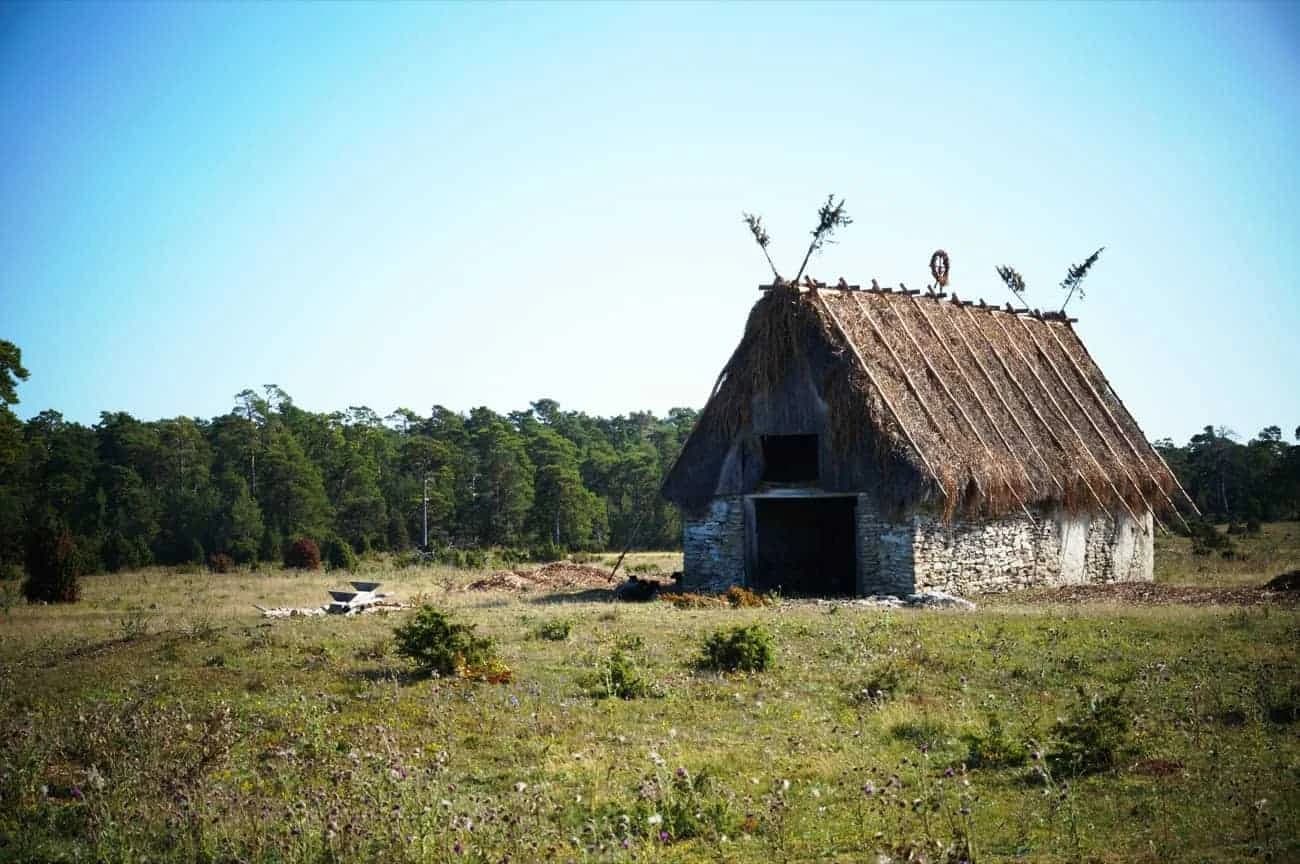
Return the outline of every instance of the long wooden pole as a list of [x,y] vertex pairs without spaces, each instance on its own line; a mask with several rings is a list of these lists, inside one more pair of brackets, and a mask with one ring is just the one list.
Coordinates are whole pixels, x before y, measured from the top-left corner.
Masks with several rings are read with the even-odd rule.
[[819,292],[817,296],[823,307],[866,374],[907,441],[920,458],[942,494],[946,500],[948,493],[942,481],[923,451],[916,442],[902,418],[893,405],[840,320],[824,297]]
[[[1032,437],[1022,423],[994,380],[992,375],[970,343],[958,322],[954,321],[953,328],[966,350],[971,356],[983,376],[1031,450],[1043,467],[1046,474],[1063,495],[1065,490],[1062,482],[1055,474]],[[1003,369],[1009,380],[1015,383],[1003,363]],[[1000,359],[994,350],[994,358]]]
[[1085,373],[1050,324],[1045,324],[1046,329],[1071,365],[1078,378],[1083,382],[1092,396],[1134,456],[1142,466],[1153,485],[1161,494],[1171,509],[1183,524],[1184,528],[1190,532],[1190,527],[1165,489],[1159,482],[1127,432],[1117,420],[1101,396],[1088,379]]
[[[981,445],[993,466],[1001,473],[1004,484],[1031,523],[1037,524],[1025,503],[1012,484],[1004,466],[998,462],[991,449],[978,428],[973,422],[961,402],[957,400],[912,333],[906,321],[896,308],[892,306],[890,308],[899,322],[900,328],[922,360],[925,366]],[[907,295],[911,299],[915,304],[915,299]]]
[[[882,331],[877,325],[871,313],[854,293],[852,298],[875,336],[884,346],[889,355],[901,372],[908,387],[912,392],[935,431],[938,435],[942,436],[943,428],[929,407],[906,366],[899,357]],[[978,491],[982,497],[984,493],[979,482],[976,477],[975,482]]]
[[1106,473],[1104,468],[1088,446],[1086,441],[1063,410],[1042,379],[1001,322],[996,311],[990,311],[989,316],[1001,331],[1014,352],[1025,365],[1056,411],[1065,422],[1094,466],[1133,520],[1142,527],[1143,533],[1148,533],[1144,522],[1140,520],[1135,512]]
[[[1027,467],[1010,444],[982,398],[966,374],[964,368],[934,324],[924,307],[915,297],[908,295],[908,299],[924,320],[930,332],[941,346],[956,370],[957,374],[980,408],[989,425],[995,432],[1034,492],[1038,494],[1039,490],[1029,473]],[[989,449],[985,443],[985,450]]]
[[[1007,378],[1025,401],[1031,412],[1041,424],[1059,450],[1064,454],[1069,454],[1068,450],[1015,377],[988,335],[976,321],[968,308],[961,307],[972,324],[989,345],[992,352]],[[1075,472],[1100,509],[1106,509],[1106,505],[1088,479],[1076,465]]]
[[1148,511],[1152,513],[1153,520],[1162,531],[1167,530],[1155,514],[1155,509],[1149,501],[1136,477],[1115,450],[1090,413],[1069,385],[1054,361],[1040,342],[1027,321],[1017,315],[1015,319],[1019,322],[1042,357],[1046,360],[1049,367],[1078,410],[1082,413],[1088,423],[1111,457],[1123,472],[1136,491]]
[[[1119,394],[1091,355],[1085,343],[1076,336],[1076,340],[1082,349],[1085,356],[1096,370],[1112,396],[1120,406],[1132,418],[1132,412],[1128,410]],[[1186,491],[1159,451],[1152,447],[1151,449],[1168,475],[1184,498],[1191,507],[1196,516],[1200,517],[1202,514],[1195,502]]]

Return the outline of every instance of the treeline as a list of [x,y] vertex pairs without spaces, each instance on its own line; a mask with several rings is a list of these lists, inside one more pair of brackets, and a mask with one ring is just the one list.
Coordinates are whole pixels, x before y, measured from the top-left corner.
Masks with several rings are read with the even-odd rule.
[[[565,410],[548,398],[505,416],[480,407],[464,415],[436,405],[427,416],[403,408],[384,418],[364,406],[327,414],[302,410],[276,385],[237,394],[231,412],[208,420],[183,417],[145,422],[122,412],[105,412],[93,427],[69,421],[53,410],[21,422],[13,412],[19,382],[28,378],[16,345],[0,340],[0,576],[17,574],[34,560],[51,561],[67,572],[128,569],[151,564],[201,563],[223,554],[238,563],[281,560],[292,541],[307,536],[325,548],[400,551],[423,547],[426,511],[430,550],[506,547],[539,558],[569,551],[617,548],[679,548],[681,540],[680,516],[657,492],[698,416],[693,409],[672,409],[665,418],[645,413],[605,418]],[[1244,444],[1224,428],[1207,427],[1181,447],[1166,439],[1155,444],[1207,518],[1217,521],[1300,519],[1300,447],[1283,441],[1279,427],[1269,427]]]
[[[1268,426],[1246,443],[1241,443],[1234,432],[1224,427],[1207,426],[1181,447],[1168,439],[1157,440],[1153,445],[1164,457],[1185,489],[1209,521],[1234,523],[1300,519],[1300,445],[1290,445],[1283,438],[1280,426]],[[1296,427],[1296,438],[1300,440],[1300,427]]]
[[536,555],[620,547],[671,548],[681,544],[678,513],[659,497],[657,489],[696,419],[696,411],[676,408],[663,418],[645,412],[605,419],[565,410],[547,398],[504,416],[482,407],[463,415],[436,405],[427,416],[403,408],[384,418],[364,406],[327,414],[302,410],[278,386],[240,393],[231,412],[208,420],[183,417],[145,422],[123,412],[105,412],[94,426],[79,425],[50,410],[21,423],[9,408],[14,380],[27,377],[15,352],[4,374],[10,385],[0,419],[0,566],[12,574],[31,554],[31,534],[71,535],[79,572],[208,561],[213,554],[227,554],[237,562],[280,561],[289,543],[306,536],[322,546],[343,542],[357,552],[407,550],[424,545],[425,507],[431,549],[505,547]]

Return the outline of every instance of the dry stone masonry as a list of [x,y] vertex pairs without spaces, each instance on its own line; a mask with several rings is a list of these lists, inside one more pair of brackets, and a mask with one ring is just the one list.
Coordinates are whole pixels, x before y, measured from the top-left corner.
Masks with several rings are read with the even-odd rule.
[[[935,515],[919,514],[898,522],[882,517],[867,495],[858,495],[856,508],[857,592],[860,596],[891,595],[902,597],[919,592],[936,591],[964,595],[1039,586],[1152,580],[1153,561],[1151,515],[1140,525],[1127,515],[1072,514],[1059,509],[1036,513],[1033,521],[1024,515],[981,521],[944,520]],[[743,496],[723,496],[712,500],[702,514],[686,516],[684,534],[684,587],[693,590],[719,590],[746,583],[746,510]]]

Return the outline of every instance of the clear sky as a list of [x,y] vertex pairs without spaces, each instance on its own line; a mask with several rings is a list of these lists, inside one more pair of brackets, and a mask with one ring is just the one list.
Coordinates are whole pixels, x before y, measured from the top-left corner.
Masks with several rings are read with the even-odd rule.
[[1008,300],[992,268],[1008,262],[1026,275],[1033,305],[1056,306],[1065,266],[1106,245],[1077,312],[1083,337],[1149,436],[1184,439],[1207,423],[1226,424],[1246,438],[1275,422],[1289,435],[1300,421],[1300,313],[1296,285],[1300,224],[1300,13],[1294,4],[798,5],[70,4],[0,6],[0,337],[18,343],[33,377],[19,389],[23,417],[51,407],[85,423],[107,409],[148,417],[223,414],[238,390],[276,382],[307,409],[522,407],[542,396],[600,415],[702,405],[768,272],[739,218],[743,209],[766,216],[779,266],[793,272],[825,194],[842,193],[856,222],[809,268],[817,278],[923,286],[935,247],[952,254],[953,287],[964,297]]

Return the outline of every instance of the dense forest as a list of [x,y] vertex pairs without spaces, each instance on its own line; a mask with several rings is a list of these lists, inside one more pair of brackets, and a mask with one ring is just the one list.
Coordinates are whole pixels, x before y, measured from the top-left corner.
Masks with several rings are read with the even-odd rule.
[[[89,428],[46,410],[23,423],[13,411],[19,382],[27,378],[17,346],[0,340],[0,574],[16,575],[32,552],[32,535],[69,538],[81,572],[207,561],[214,554],[229,555],[235,562],[280,561],[288,543],[306,536],[329,548],[402,551],[423,547],[426,511],[429,548],[439,553],[499,546],[537,557],[575,550],[679,547],[679,515],[657,495],[659,486],[696,419],[694,409],[672,409],[665,418],[646,413],[603,418],[566,410],[547,398],[505,416],[480,407],[463,414],[435,405],[427,416],[404,408],[384,417],[364,406],[327,414],[305,411],[275,385],[236,394],[230,413],[207,420],[183,417],[146,422],[121,412],[106,412]],[[1220,521],[1294,519],[1300,512],[1300,446],[1288,445],[1274,426],[1243,445],[1229,431],[1208,427],[1182,447],[1165,440],[1155,443],[1207,517]]]

